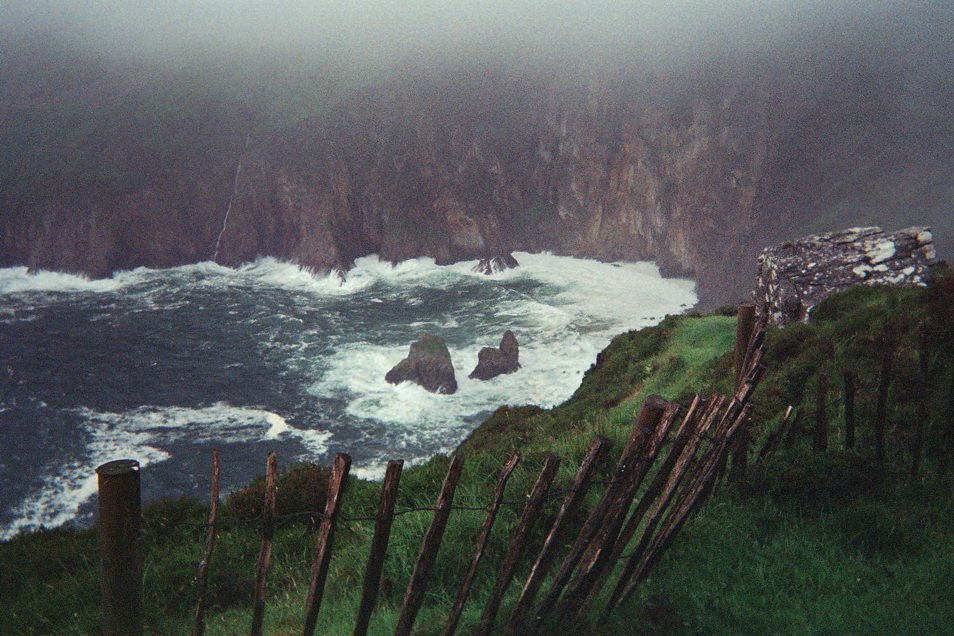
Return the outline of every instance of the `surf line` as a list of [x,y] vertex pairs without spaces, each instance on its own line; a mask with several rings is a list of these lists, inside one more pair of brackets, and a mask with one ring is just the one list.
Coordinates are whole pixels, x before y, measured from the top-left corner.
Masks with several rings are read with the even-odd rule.
[[[222,238],[226,230],[229,217],[237,190],[241,166],[241,155],[236,166],[233,183],[233,188],[228,203],[226,212],[223,220],[223,224],[217,238],[212,259],[216,264]],[[243,156],[248,147],[250,139],[250,134],[247,134],[243,150]]]

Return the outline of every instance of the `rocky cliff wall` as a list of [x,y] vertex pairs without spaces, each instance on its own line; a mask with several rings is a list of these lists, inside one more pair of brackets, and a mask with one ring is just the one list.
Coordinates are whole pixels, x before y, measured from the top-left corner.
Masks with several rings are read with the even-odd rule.
[[[425,255],[444,263],[521,249],[604,259],[655,259],[668,274],[695,277],[708,304],[735,299],[748,288],[757,251],[823,217],[853,214],[852,191],[820,200],[817,186],[865,168],[869,186],[894,177],[910,142],[892,126],[893,141],[835,159],[811,151],[850,121],[856,136],[841,132],[843,146],[857,145],[857,135],[871,141],[876,126],[840,110],[826,118],[817,111],[824,90],[807,99],[769,74],[736,78],[721,72],[677,81],[667,76],[531,76],[483,70],[469,75],[396,82],[367,89],[292,127],[267,128],[253,109],[231,109],[219,102],[186,103],[160,122],[170,136],[166,145],[143,139],[132,111],[118,131],[113,122],[68,142],[94,166],[41,187],[0,189],[1,263],[86,272],[95,276],[138,265],[166,266],[211,259],[230,266],[265,255],[291,259],[317,271],[346,270],[354,258],[374,252],[394,261]],[[102,171],[103,156],[113,172],[132,165],[136,179],[93,178]],[[944,191],[931,193],[925,223],[947,204]],[[899,208],[897,190],[878,198],[889,216]],[[923,165],[937,166],[954,145],[935,144],[938,152]],[[870,116],[870,99],[862,94],[863,116]],[[19,124],[14,107],[4,128]],[[947,234],[943,221],[936,229],[941,242]],[[877,111],[895,113],[879,99]]]

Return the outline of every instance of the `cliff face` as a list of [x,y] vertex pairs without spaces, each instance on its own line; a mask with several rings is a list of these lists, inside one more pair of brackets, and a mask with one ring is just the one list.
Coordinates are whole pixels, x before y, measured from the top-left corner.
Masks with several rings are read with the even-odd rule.
[[[884,144],[871,144],[870,95],[851,98],[861,113],[818,109],[825,99],[843,105],[825,84],[806,102],[792,86],[763,77],[700,76],[699,82],[662,76],[532,76],[484,70],[451,79],[419,78],[358,91],[320,114],[289,127],[266,127],[257,108],[186,95],[171,108],[145,118],[134,102],[98,127],[50,138],[45,146],[27,148],[38,171],[25,176],[8,166],[0,190],[1,264],[80,271],[96,276],[139,265],[166,266],[212,259],[231,266],[266,254],[289,259],[318,270],[346,269],[355,257],[375,252],[394,261],[425,255],[444,263],[519,249],[607,259],[655,259],[666,273],[695,277],[709,303],[732,300],[750,287],[759,247],[810,228],[814,220],[855,214],[854,190],[817,197],[818,185],[852,175],[862,188],[893,178],[913,141],[894,123]],[[0,131],[10,138],[38,108],[28,101],[8,107]],[[890,216],[907,201],[892,194],[864,198]],[[941,144],[915,173],[926,179],[954,145]],[[939,190],[923,208],[928,224],[948,202]],[[879,96],[877,108],[893,122],[899,114]],[[838,131],[843,148],[831,148],[832,131]],[[61,165],[76,154],[86,163]],[[943,245],[946,228],[934,232]]]

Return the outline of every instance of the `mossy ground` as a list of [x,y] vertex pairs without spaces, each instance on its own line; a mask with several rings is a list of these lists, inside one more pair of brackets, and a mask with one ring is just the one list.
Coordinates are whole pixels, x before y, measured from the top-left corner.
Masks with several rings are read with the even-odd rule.
[[[804,431],[763,466],[750,466],[744,479],[725,482],[688,525],[636,596],[610,617],[580,626],[548,626],[550,633],[617,634],[954,634],[954,490],[949,472],[954,334],[954,277],[947,274],[926,290],[858,289],[817,306],[811,323],[768,333],[767,372],[755,396],[755,452],[790,404],[802,409]],[[654,393],[686,403],[694,393],[727,392],[731,385],[735,322],[726,311],[707,316],[668,317],[659,326],[619,335],[592,366],[572,399],[552,409],[500,408],[460,446],[467,459],[455,502],[455,509],[414,632],[439,634],[453,602],[501,464],[512,449],[519,448],[525,458],[515,473],[458,633],[472,632],[525,497],[549,450],[563,458],[555,489],[560,493],[571,480],[595,433],[611,438],[617,455],[644,397]],[[100,632],[95,533],[58,530],[23,536],[0,545],[0,634],[90,634]],[[205,518],[202,504],[182,500],[151,505],[145,513],[144,574],[147,633],[188,633]],[[260,490],[235,495],[225,509],[211,570],[207,634],[233,634],[247,631],[258,538],[254,503]],[[380,484],[349,480],[318,632],[338,635],[352,632]],[[296,513],[318,504],[304,496],[290,496],[275,541],[266,608],[266,634],[299,634],[315,537],[311,520]],[[371,634],[390,634],[430,514],[419,511],[399,515],[395,521]],[[398,510],[432,507],[449,460],[439,457],[403,473]],[[872,421],[882,357],[888,346],[894,351],[885,467],[874,461]],[[818,373],[830,374],[828,452],[810,451]],[[856,448],[845,451],[840,377],[846,367],[858,376]],[[283,482],[287,496],[323,478],[312,470],[298,467]],[[913,482],[910,468],[919,420],[924,422],[924,458]],[[920,381],[921,324],[928,326],[928,384]],[[502,606],[504,617],[518,592],[513,584]],[[545,511],[552,516],[561,500],[550,498]],[[541,523],[534,531],[537,546],[545,533]]]

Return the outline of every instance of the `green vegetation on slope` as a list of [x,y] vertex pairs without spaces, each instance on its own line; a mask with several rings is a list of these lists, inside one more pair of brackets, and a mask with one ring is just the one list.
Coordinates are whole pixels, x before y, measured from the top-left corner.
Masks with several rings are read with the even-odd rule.
[[[763,466],[751,465],[743,479],[724,483],[688,525],[639,593],[608,620],[581,626],[548,626],[551,633],[624,634],[954,634],[954,595],[948,586],[954,571],[954,491],[946,462],[951,453],[954,371],[954,274],[947,274],[925,289],[859,288],[816,307],[812,323],[768,332],[767,373],[755,396],[753,456],[790,404],[802,409],[802,430]],[[730,390],[735,320],[724,312],[706,316],[669,317],[658,326],[620,335],[603,351],[572,398],[556,408],[502,407],[459,447],[468,459],[454,504],[469,509],[454,510],[415,633],[439,634],[453,602],[501,464],[512,449],[519,448],[525,458],[515,473],[458,633],[473,631],[523,501],[548,450],[563,458],[556,490],[562,492],[576,471],[594,432],[611,438],[616,456],[644,398],[653,392],[686,403],[693,393]],[[97,557],[94,533],[59,530],[25,536],[0,545],[0,619],[2,634],[85,634],[99,631]],[[194,575],[204,533],[204,507],[193,501],[159,503],[147,509],[144,540],[147,632],[157,634],[187,633],[195,594]],[[300,631],[314,542],[313,519],[296,513],[319,509],[324,471],[301,466],[287,473],[279,487],[281,523],[276,539],[266,607],[266,634],[292,634]],[[212,563],[207,634],[235,634],[248,630],[261,483],[230,497]],[[318,632],[343,635],[352,631],[380,484],[351,479],[348,486]],[[430,517],[426,512],[409,512],[396,517],[371,634],[391,634],[406,584]],[[404,472],[397,509],[432,507],[449,460],[440,457]],[[892,351],[893,372],[888,399],[887,459],[882,470],[875,461],[872,425],[881,363],[886,351]],[[830,376],[828,450],[819,454],[810,450],[818,373]],[[856,449],[845,451],[840,377],[846,367],[858,374]],[[924,421],[924,459],[914,483],[909,474],[919,421]],[[927,325],[927,387],[920,380],[921,324]],[[518,591],[514,583],[504,601],[504,618]],[[545,531],[542,523],[535,530],[533,545],[539,545]],[[546,514],[555,514],[560,496],[547,502]],[[516,577],[525,577],[528,564],[523,563]]]

